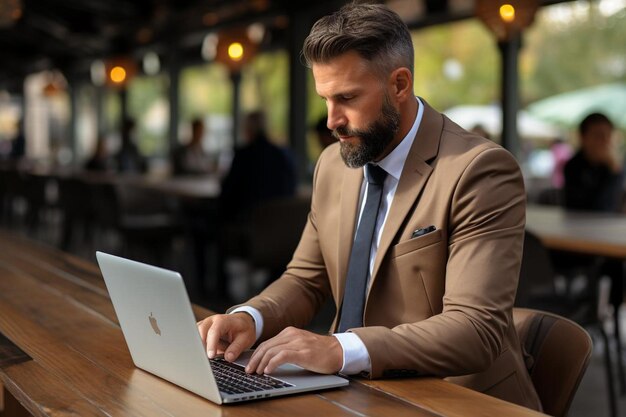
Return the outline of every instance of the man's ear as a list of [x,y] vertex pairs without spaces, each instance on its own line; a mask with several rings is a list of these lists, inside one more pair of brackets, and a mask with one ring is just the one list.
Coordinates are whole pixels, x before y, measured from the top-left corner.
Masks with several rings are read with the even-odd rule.
[[401,67],[396,69],[392,72],[390,76],[391,92],[395,99],[399,102],[403,102],[410,98],[414,97],[412,75],[409,69],[405,67]]

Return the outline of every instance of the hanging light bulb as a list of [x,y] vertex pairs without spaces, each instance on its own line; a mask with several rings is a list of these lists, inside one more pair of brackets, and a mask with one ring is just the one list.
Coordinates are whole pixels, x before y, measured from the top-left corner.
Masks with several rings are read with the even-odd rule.
[[118,65],[113,67],[110,71],[109,75],[112,82],[116,84],[120,84],[124,82],[126,80],[127,74],[126,70],[121,66]]
[[232,42],[228,47],[228,54],[229,58],[236,62],[242,60],[244,55],[244,49],[243,45],[239,42]]
[[509,23],[514,21],[515,19],[515,7],[510,4],[504,4],[500,7],[499,12],[500,16],[503,21]]
[[506,1],[486,0],[476,0],[475,5],[475,12],[477,16],[496,36],[500,40],[505,41],[511,38],[532,24],[534,19],[535,13],[539,6],[539,0],[510,0]]

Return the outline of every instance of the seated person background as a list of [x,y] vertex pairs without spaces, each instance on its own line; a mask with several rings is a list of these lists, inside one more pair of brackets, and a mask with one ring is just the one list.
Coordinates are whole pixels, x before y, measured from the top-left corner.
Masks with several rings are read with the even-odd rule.
[[191,138],[188,143],[177,147],[171,154],[172,171],[173,175],[201,175],[211,173],[213,164],[210,156],[203,150],[203,142],[205,127],[202,119],[194,119],[191,124]]
[[222,182],[222,189],[220,197],[220,208],[225,218],[232,218],[249,210],[260,202],[279,197],[294,196],[296,189],[296,178],[293,163],[286,150],[270,142],[266,132],[264,114],[257,111],[249,114],[245,117],[243,131],[246,144],[235,152],[230,170]]
[[117,153],[114,155],[115,167],[118,172],[123,173],[145,173],[147,170],[147,162],[145,158],[140,152],[135,142],[135,122],[131,119],[127,119],[122,122],[121,139],[121,146]]
[[598,113],[589,114],[579,125],[580,149],[566,164],[564,168],[564,194],[565,206],[569,209],[600,211],[612,212],[621,210],[623,190],[623,176],[621,159],[616,153],[613,141],[613,124],[605,115]]
[[[266,132],[264,115],[260,112],[253,112],[245,116],[243,130],[246,144],[235,151],[230,170],[223,180],[219,203],[219,235],[222,265],[220,269],[229,276],[231,296],[240,299],[250,295],[234,288],[250,287],[253,272],[250,268],[249,259],[251,252],[252,239],[259,238],[251,235],[251,223],[254,208],[264,201],[285,197],[295,196],[296,182],[295,169],[286,149],[281,148],[270,142]],[[267,280],[276,277],[262,277],[258,285],[265,285]],[[268,237],[269,245],[272,237]]]
[[106,172],[112,170],[113,166],[113,161],[108,153],[106,140],[101,136],[97,141],[95,149],[92,155],[88,160],[84,166],[85,170],[99,172]]
[[[614,124],[602,113],[592,113],[583,119],[579,126],[580,148],[564,167],[564,204],[567,209],[606,212],[618,212],[622,210],[624,190],[623,183],[622,156],[617,153],[614,141]],[[610,301],[614,308],[614,330],[619,349],[621,349],[619,310],[624,298],[624,262],[620,259],[611,258],[585,257],[578,254],[555,252],[552,259],[558,270],[564,271],[599,267],[599,276],[608,276],[611,280]],[[587,290],[588,285],[597,285],[594,280],[588,280],[585,286],[581,286],[573,295],[574,299],[587,297],[596,292]],[[590,276],[595,276],[593,271]]]

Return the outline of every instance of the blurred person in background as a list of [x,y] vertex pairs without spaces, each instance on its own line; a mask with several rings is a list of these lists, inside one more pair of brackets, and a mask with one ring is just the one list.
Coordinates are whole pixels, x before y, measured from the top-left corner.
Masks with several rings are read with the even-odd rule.
[[[266,132],[265,119],[263,112],[255,111],[245,116],[243,130],[245,145],[235,151],[230,169],[223,181],[219,204],[219,216],[221,221],[219,227],[220,245],[224,255],[221,268],[229,277],[228,281],[232,283],[249,281],[252,271],[247,260],[250,255],[252,238],[250,224],[254,208],[264,201],[295,195],[296,183],[295,169],[286,149],[281,148],[271,142]],[[231,285],[231,290],[237,285]]]
[[20,160],[26,156],[26,141],[24,133],[24,121],[21,117],[17,124],[17,134],[11,143],[11,147],[9,157],[13,160]]
[[174,175],[201,175],[211,173],[213,164],[210,157],[205,151],[203,147],[203,141],[205,129],[204,122],[199,118],[192,120],[191,127],[191,138],[189,142],[176,148],[171,155],[172,171]]
[[565,165],[572,155],[572,150],[570,145],[561,138],[556,138],[550,146],[550,152],[551,152],[554,164],[551,179],[551,183],[554,188],[562,189],[565,183],[564,170]]
[[113,166],[113,162],[108,152],[106,140],[102,137],[99,137],[97,141],[95,149],[92,155],[89,159],[85,165],[85,170],[99,172],[106,172],[112,170]]
[[600,113],[592,113],[583,119],[579,126],[580,148],[564,167],[564,186],[565,207],[569,209],[615,212],[621,209],[623,190],[623,174],[621,160],[616,151],[613,137],[614,125],[606,116]]
[[230,170],[224,179],[220,198],[224,216],[229,217],[235,216],[250,209],[260,202],[279,197],[294,196],[296,189],[296,178],[293,163],[286,150],[277,146],[270,141],[266,131],[264,113],[256,111],[246,115],[243,129],[246,144],[235,152]]
[[114,157],[116,170],[121,173],[145,173],[147,170],[147,160],[141,155],[135,142],[134,134],[135,132],[135,121],[131,119],[126,119],[122,122],[121,141],[121,147]]
[[[567,163],[564,170],[565,184],[565,198],[564,202],[567,209],[606,212],[618,212],[622,210],[623,192],[623,171],[620,157],[615,146],[614,131],[614,125],[608,117],[600,113],[592,113],[583,119],[579,126],[580,148],[577,152]],[[599,275],[611,277],[610,303],[614,306],[614,330],[618,341],[620,337],[619,314],[619,306],[623,303],[624,273],[624,264],[622,260],[610,258],[583,257],[576,255],[556,253],[553,259],[558,267],[600,267]],[[586,295],[584,286],[577,294]]]

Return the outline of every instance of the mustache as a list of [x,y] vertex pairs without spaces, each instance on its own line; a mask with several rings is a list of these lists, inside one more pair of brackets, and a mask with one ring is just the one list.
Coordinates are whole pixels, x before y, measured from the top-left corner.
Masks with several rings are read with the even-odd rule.
[[345,137],[348,136],[359,137],[363,135],[363,133],[361,130],[351,129],[345,126],[340,126],[332,131],[332,135],[337,139],[341,136]]

